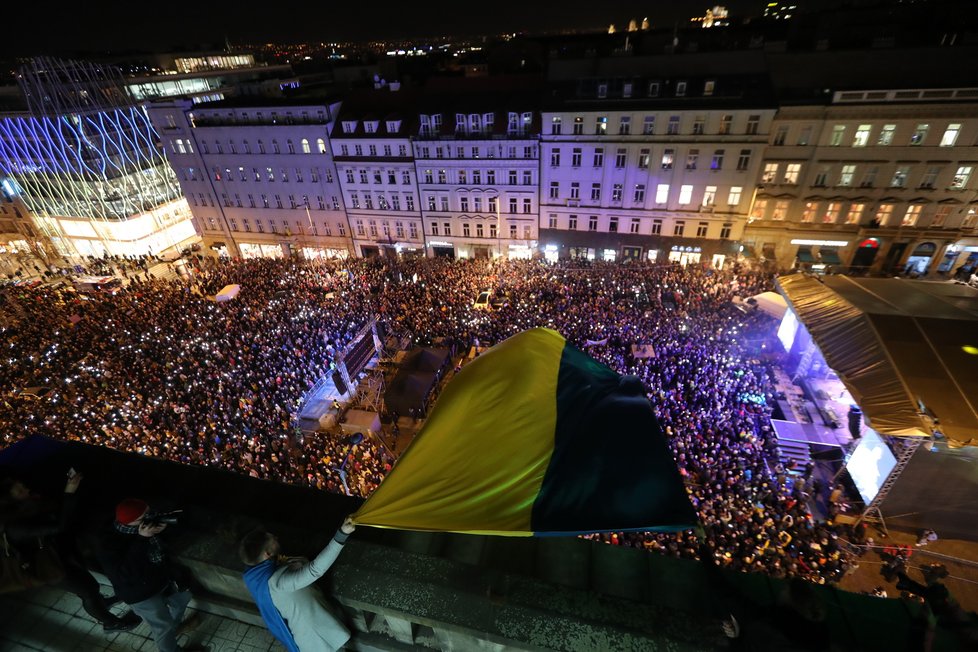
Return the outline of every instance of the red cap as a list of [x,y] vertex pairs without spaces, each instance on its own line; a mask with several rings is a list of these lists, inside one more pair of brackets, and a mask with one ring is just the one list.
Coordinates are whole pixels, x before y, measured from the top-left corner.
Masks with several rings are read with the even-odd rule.
[[147,503],[140,499],[128,498],[118,504],[115,511],[115,517],[116,521],[122,524],[129,524],[138,519],[145,514],[149,507]]

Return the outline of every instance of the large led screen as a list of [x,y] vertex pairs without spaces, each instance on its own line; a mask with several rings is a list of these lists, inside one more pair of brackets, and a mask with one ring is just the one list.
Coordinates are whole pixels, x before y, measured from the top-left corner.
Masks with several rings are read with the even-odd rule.
[[874,431],[867,429],[849,459],[847,469],[865,503],[869,504],[877,495],[881,486],[897,463],[896,459],[885,442]]

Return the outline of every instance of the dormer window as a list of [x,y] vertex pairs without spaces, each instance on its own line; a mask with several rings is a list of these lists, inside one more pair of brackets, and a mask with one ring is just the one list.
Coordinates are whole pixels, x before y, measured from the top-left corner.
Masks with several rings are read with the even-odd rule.
[[376,133],[379,125],[379,121],[364,121],[364,129],[366,133]]
[[356,128],[356,121],[343,121],[342,123],[343,133],[351,134],[355,132]]
[[687,82],[683,81],[679,81],[681,82],[677,82],[675,89],[675,95],[678,97],[682,97],[686,95]]
[[455,134],[465,134],[467,131],[467,115],[460,113],[456,113],[456,119]]
[[715,88],[715,80],[708,80],[704,84],[703,96],[712,96],[714,92]]
[[398,133],[400,130],[401,124],[401,120],[386,120],[386,126],[387,132],[391,134]]

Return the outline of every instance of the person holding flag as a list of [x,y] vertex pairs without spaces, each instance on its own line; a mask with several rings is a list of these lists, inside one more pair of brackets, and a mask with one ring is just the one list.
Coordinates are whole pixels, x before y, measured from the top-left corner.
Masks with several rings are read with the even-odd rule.
[[341,525],[328,545],[311,561],[300,558],[287,558],[280,555],[280,545],[276,536],[263,529],[253,530],[242,539],[239,546],[239,556],[249,568],[244,574],[244,582],[252,595],[269,630],[289,652],[330,652],[340,649],[350,638],[350,631],[326,606],[325,598],[312,584],[325,574],[341,553],[346,542],[356,528],[348,517]]

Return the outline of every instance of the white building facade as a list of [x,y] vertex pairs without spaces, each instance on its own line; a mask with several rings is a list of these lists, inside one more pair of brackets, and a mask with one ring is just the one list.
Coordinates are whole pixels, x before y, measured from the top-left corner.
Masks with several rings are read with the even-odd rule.
[[443,255],[462,258],[530,258],[536,250],[539,218],[539,113],[530,105],[516,111],[500,111],[478,107],[420,113],[413,141],[414,154],[428,256]]
[[247,104],[215,103],[196,105],[187,100],[155,102],[149,112],[156,125],[205,245],[224,255],[247,258],[301,255],[308,259],[346,257],[353,252],[353,244],[328,133],[339,103],[292,104],[251,101]]
[[[336,153],[336,168],[352,231],[353,247],[357,256],[424,256],[424,236],[409,128],[399,111],[377,112],[376,105],[368,100],[345,105],[330,134]],[[389,100],[394,91],[380,90],[371,96]]]
[[544,111],[541,141],[541,245],[548,258],[673,261],[684,264],[705,262],[720,266],[739,253],[738,241],[743,233],[762,156],[776,109],[766,97],[749,102],[741,98],[742,79],[728,84],[722,79],[633,80],[616,84],[617,96],[610,96],[607,85],[598,83],[596,97],[583,92]]
[[784,268],[833,269],[875,273],[950,274],[962,266],[973,268],[978,264],[978,241],[976,237],[978,198],[978,89],[910,89],[836,92],[828,104],[784,107],[778,111],[765,155],[745,240],[756,253]]

